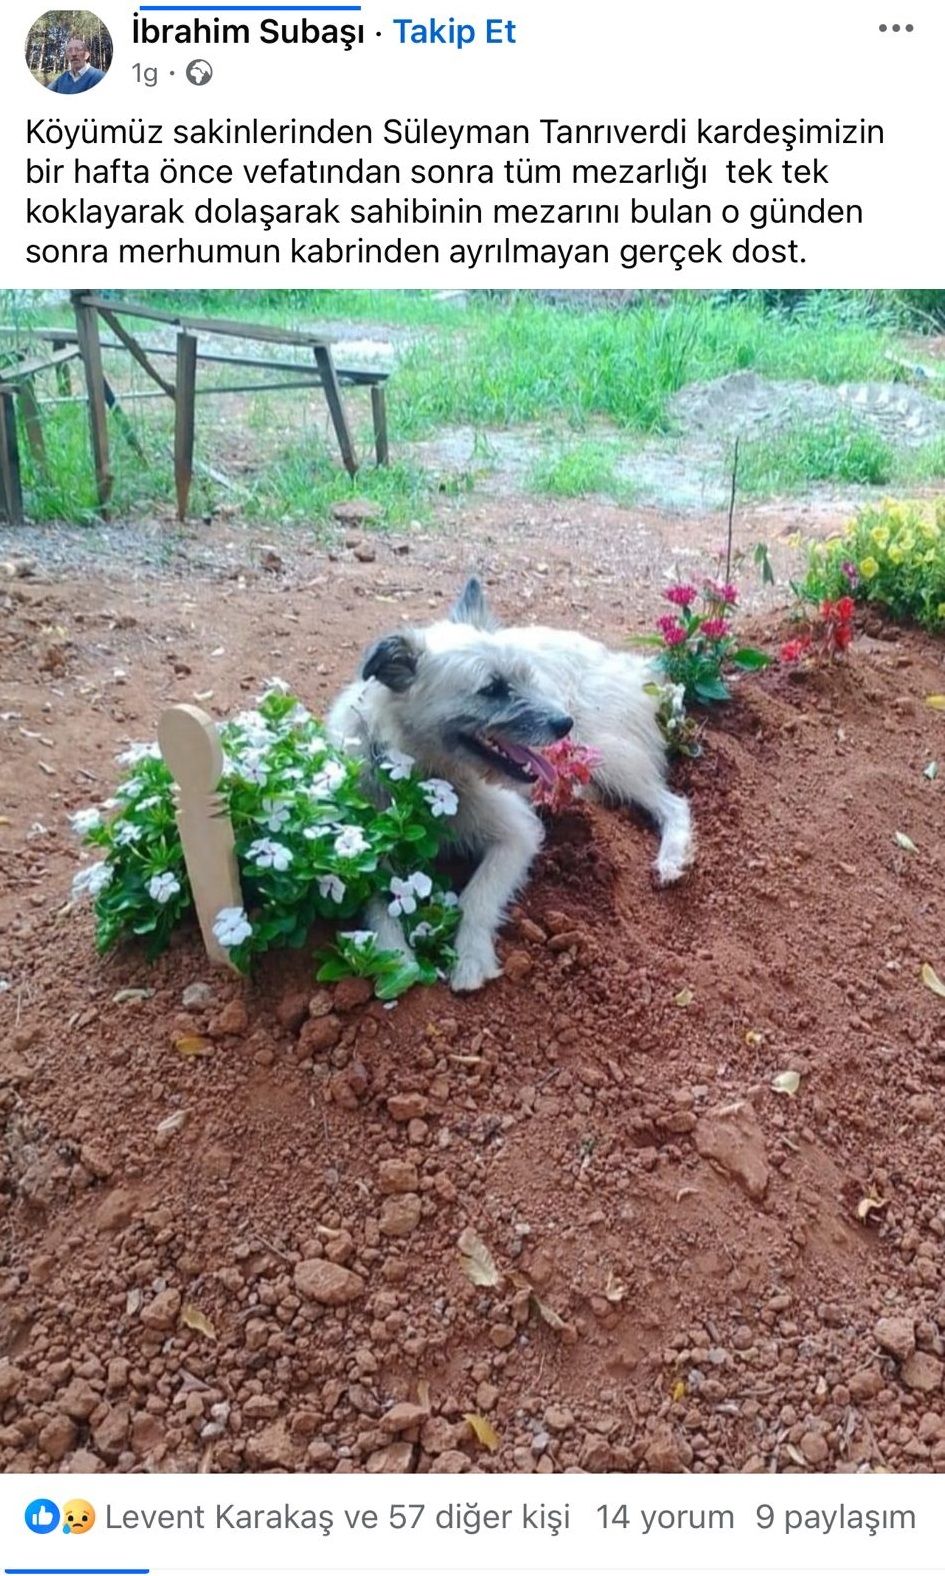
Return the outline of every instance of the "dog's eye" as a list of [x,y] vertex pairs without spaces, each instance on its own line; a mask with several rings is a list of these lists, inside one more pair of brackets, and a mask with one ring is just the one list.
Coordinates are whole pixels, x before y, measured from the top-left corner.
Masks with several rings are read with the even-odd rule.
[[497,675],[479,689],[478,694],[483,697],[495,700],[499,700],[507,698],[510,692],[508,681]]

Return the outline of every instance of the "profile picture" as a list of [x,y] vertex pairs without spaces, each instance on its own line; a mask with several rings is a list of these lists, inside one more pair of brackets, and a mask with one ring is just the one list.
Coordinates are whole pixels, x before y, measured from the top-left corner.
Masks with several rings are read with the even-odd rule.
[[71,95],[90,91],[103,80],[111,65],[113,54],[112,37],[96,13],[86,9],[48,10],[30,29],[26,43],[26,63],[35,80],[43,87],[54,93]]

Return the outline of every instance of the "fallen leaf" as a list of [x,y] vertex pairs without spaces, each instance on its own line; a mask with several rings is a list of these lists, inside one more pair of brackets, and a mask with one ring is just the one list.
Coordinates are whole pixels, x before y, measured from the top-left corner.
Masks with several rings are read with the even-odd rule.
[[778,1074],[772,1079],[771,1086],[773,1091],[787,1094],[790,1098],[795,1095],[800,1085],[800,1076],[796,1071],[787,1070]]
[[910,853],[914,853],[918,852],[916,845],[908,835],[900,831],[896,831],[894,835],[895,840],[899,847]]
[[45,775],[50,776],[56,775],[56,769],[40,759],[37,764]]
[[626,1287],[614,1275],[612,1271],[608,1271],[608,1276],[607,1283],[604,1289],[604,1295],[607,1300],[613,1303],[618,1303],[622,1301],[626,1295]]
[[675,1201],[677,1204],[683,1200],[687,1196],[698,1194],[699,1189],[693,1186],[684,1186],[677,1190],[675,1197]]
[[860,1200],[856,1209],[857,1218],[861,1221],[866,1222],[872,1214],[880,1212],[887,1207],[887,1201],[869,1196]]
[[487,1419],[479,1414],[469,1413],[464,1414],[464,1419],[471,1427],[479,1443],[492,1453],[500,1446],[500,1437]]
[[945,694],[933,694],[926,697],[926,702],[932,709],[945,711]]
[[181,1309],[180,1318],[180,1323],[192,1330],[203,1335],[212,1341],[217,1339],[215,1328],[205,1314],[193,1304],[185,1303]]
[[671,1398],[673,1402],[678,1402],[682,1400],[686,1394],[686,1383],[681,1379],[676,1381],[671,1390]]
[[140,1307],[142,1300],[142,1291],[138,1288],[131,1288],[126,1295],[126,1315],[131,1316],[135,1314]]
[[501,1276],[490,1251],[472,1227],[466,1227],[461,1234],[457,1243],[462,1259],[462,1267],[468,1279],[475,1285],[493,1287],[499,1284]]
[[425,1379],[420,1379],[417,1384],[417,1390],[418,1402],[428,1414],[431,1409],[431,1393],[429,1381]]
[[945,986],[929,963],[924,963],[921,970],[921,978],[924,985],[935,994],[941,997],[945,997]]
[[189,1035],[179,1036],[174,1042],[175,1048],[184,1057],[195,1057],[209,1055],[212,1049],[211,1042],[201,1036]]
[[12,824],[10,818],[5,815],[0,815],[0,825],[8,826]]
[[573,1326],[569,1325],[551,1306],[543,1301],[533,1289],[531,1295],[531,1304],[543,1322],[556,1331],[574,1333]]
[[745,1032],[745,1044],[752,1047],[760,1046],[763,1042],[764,1038],[763,1032],[751,1029]]
[[785,1448],[786,1452],[790,1458],[796,1465],[807,1466],[808,1464],[805,1458],[797,1447],[790,1443],[786,1443]]
[[937,761],[931,761],[924,769],[923,774],[928,780],[933,781],[937,778],[939,769]]
[[177,1110],[162,1120],[155,1129],[158,1134],[164,1134],[179,1131],[185,1124],[188,1114],[183,1110]]
[[146,1000],[154,996],[154,990],[149,988],[128,988],[117,991],[112,998],[113,1004],[120,1004],[125,1002]]
[[194,692],[194,700],[198,702],[206,702],[212,699],[214,694],[214,689],[204,690],[206,691]]
[[694,993],[690,988],[684,987],[674,998],[675,1004],[681,1008],[686,1008],[691,1004],[694,999]]

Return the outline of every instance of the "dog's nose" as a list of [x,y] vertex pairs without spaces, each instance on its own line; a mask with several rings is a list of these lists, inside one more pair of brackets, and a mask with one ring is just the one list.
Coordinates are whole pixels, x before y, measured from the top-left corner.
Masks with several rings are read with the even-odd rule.
[[564,715],[555,719],[552,724],[552,730],[556,738],[563,738],[572,730],[574,723],[574,719],[570,716]]

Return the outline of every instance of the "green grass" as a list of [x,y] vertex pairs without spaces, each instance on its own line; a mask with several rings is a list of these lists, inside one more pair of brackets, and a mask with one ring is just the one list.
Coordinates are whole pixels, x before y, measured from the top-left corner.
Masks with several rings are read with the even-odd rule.
[[938,481],[945,477],[945,438],[939,438],[915,449],[898,450],[873,429],[846,415],[822,422],[799,422],[777,435],[744,443],[739,452],[739,486],[746,494],[761,495],[797,492],[815,483],[833,482],[869,486]]
[[616,467],[619,451],[612,446],[592,441],[578,441],[537,462],[529,474],[528,484],[531,491],[558,497],[584,497],[594,495],[605,495],[621,502],[629,502],[633,495],[632,485],[620,475]]

